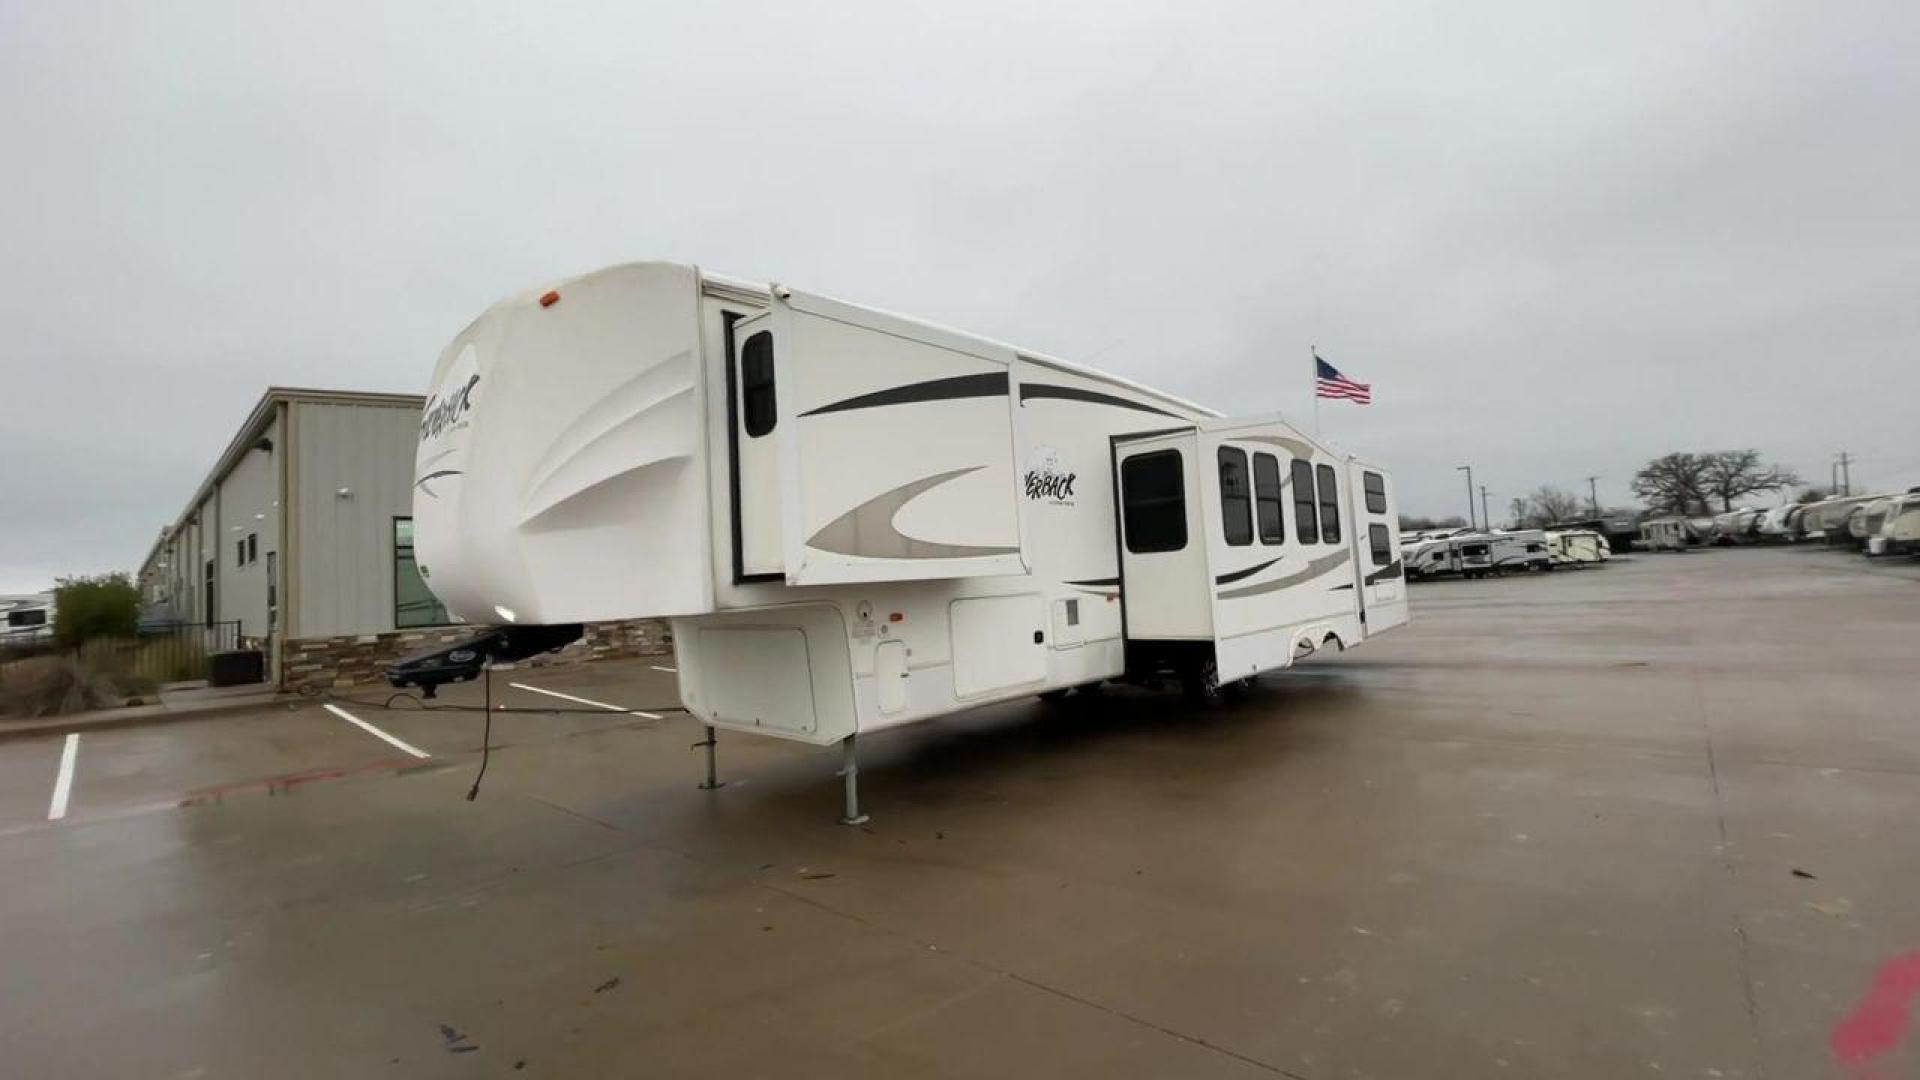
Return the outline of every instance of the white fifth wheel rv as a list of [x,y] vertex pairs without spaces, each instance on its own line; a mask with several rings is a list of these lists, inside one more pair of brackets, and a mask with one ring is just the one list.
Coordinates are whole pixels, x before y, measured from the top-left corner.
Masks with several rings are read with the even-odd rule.
[[[1345,649],[1408,620],[1394,492],[1387,469],[1345,455],[1276,416],[1231,420],[1169,395],[1027,350],[779,286],[756,286],[667,263],[616,266],[499,303],[452,340],[435,369],[418,448],[413,525],[421,573],[448,608],[469,620],[502,623],[505,658],[564,641],[573,623],[652,616],[671,618],[682,702],[706,726],[710,783],[714,728],[843,747],[848,820],[857,819],[856,736],[989,703],[1124,679],[1176,678],[1209,703],[1228,685],[1327,649]],[[389,673],[395,682],[425,685],[475,676],[484,646],[414,657]]]

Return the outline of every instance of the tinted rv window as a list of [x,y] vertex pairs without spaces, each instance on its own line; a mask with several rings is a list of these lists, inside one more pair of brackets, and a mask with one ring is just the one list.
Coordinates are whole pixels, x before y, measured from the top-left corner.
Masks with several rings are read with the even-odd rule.
[[1278,545],[1284,543],[1284,528],[1282,512],[1282,485],[1277,458],[1271,454],[1255,453],[1253,458],[1256,516],[1260,541],[1264,545]]
[[741,377],[745,432],[750,437],[760,437],[773,430],[776,423],[773,340],[770,331],[759,331],[748,337],[742,348],[741,359]]
[[1291,479],[1296,522],[1296,535],[1299,542],[1306,544],[1318,543],[1319,528],[1314,495],[1314,479],[1312,466],[1308,462],[1295,459],[1291,465]]
[[1331,466],[1322,464],[1317,467],[1319,482],[1319,504],[1321,523],[1321,537],[1324,542],[1336,543],[1341,541],[1338,500],[1337,480],[1335,472]]
[[1368,471],[1363,474],[1366,510],[1373,514],[1383,514],[1387,512],[1387,505],[1383,477],[1378,473]]
[[1243,546],[1251,544],[1253,535],[1250,482],[1246,452],[1237,448],[1222,446],[1217,452],[1224,538],[1229,546]]
[[1391,561],[1391,545],[1387,526],[1377,523],[1369,526],[1369,539],[1373,564],[1377,566],[1387,566]]
[[1178,551],[1186,547],[1187,537],[1182,457],[1178,451],[1170,449],[1129,458],[1122,465],[1123,527],[1127,551],[1137,554]]

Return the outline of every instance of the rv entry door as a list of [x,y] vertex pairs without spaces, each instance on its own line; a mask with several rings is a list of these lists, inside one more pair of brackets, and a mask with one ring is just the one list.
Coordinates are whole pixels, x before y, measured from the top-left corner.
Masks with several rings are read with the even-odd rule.
[[783,359],[777,355],[770,318],[764,313],[734,323],[731,330],[733,353],[728,378],[735,505],[737,577],[744,580],[779,576],[783,570],[780,441],[775,432],[781,425],[781,403],[776,388],[776,369]]
[[1370,635],[1407,623],[1409,616],[1405,584],[1406,572],[1398,525],[1397,506],[1389,474],[1383,469],[1352,458],[1349,462],[1349,490],[1354,504],[1352,516],[1356,524],[1353,537],[1357,584],[1365,618],[1366,633]]

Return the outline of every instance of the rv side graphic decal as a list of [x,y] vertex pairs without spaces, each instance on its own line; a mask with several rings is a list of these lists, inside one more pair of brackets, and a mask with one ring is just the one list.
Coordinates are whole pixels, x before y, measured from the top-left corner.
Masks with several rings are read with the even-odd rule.
[[911,482],[873,497],[827,524],[806,542],[808,547],[848,556],[891,559],[933,559],[964,558],[1018,553],[1019,547],[950,544],[923,540],[901,534],[893,524],[894,518],[907,503],[924,492],[954,479],[987,467],[980,465],[940,473]]
[[1218,593],[1220,599],[1240,598],[1279,590],[1294,584],[1317,577],[1347,563],[1351,556],[1350,552],[1343,551],[1310,561],[1305,567],[1293,573],[1264,582]]
[[977,397],[1005,396],[1007,389],[1007,376],[1005,371],[943,378],[905,385],[868,393],[845,399],[799,414],[803,417],[886,406]]

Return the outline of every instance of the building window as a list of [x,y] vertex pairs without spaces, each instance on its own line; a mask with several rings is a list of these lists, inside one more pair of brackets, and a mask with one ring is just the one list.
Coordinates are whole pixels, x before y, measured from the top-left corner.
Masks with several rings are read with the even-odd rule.
[[1263,545],[1279,545],[1284,543],[1284,536],[1282,483],[1277,458],[1272,454],[1254,453],[1253,461],[1256,516],[1260,540]]
[[266,586],[267,604],[270,612],[277,607],[277,553],[269,552],[266,557],[266,574],[267,582]]
[[1167,449],[1129,458],[1122,464],[1123,528],[1127,550],[1135,555],[1183,550],[1187,542],[1183,460],[1178,450]]
[[1295,510],[1297,539],[1304,544],[1316,544],[1319,538],[1319,527],[1314,494],[1314,476],[1310,462],[1296,459],[1291,462],[1291,481],[1294,493],[1293,498]]
[[236,538],[236,567],[244,567],[246,564],[246,546],[244,538]]
[[1336,473],[1331,466],[1323,464],[1317,467],[1319,483],[1319,502],[1321,522],[1321,539],[1327,543],[1337,543],[1341,541],[1337,480]]
[[1388,510],[1383,476],[1379,473],[1368,471],[1363,474],[1366,510],[1372,514],[1385,514]]
[[257,533],[249,533],[246,538],[246,551],[247,555],[246,562],[251,565],[256,562],[258,558],[257,549]]
[[1237,448],[1222,445],[1217,452],[1224,538],[1229,546],[1245,546],[1252,543],[1253,533],[1251,506],[1251,495],[1246,452]]
[[1387,526],[1376,523],[1369,526],[1369,537],[1372,561],[1375,566],[1387,566],[1391,561],[1391,544]]
[[750,335],[742,347],[741,366],[744,408],[744,425],[747,436],[755,438],[766,435],[774,429],[777,420],[774,375],[774,354],[772,333],[763,330]]
[[449,625],[452,621],[446,609],[430,591],[416,563],[413,540],[413,523],[411,518],[395,518],[394,523],[394,626],[400,628]]

